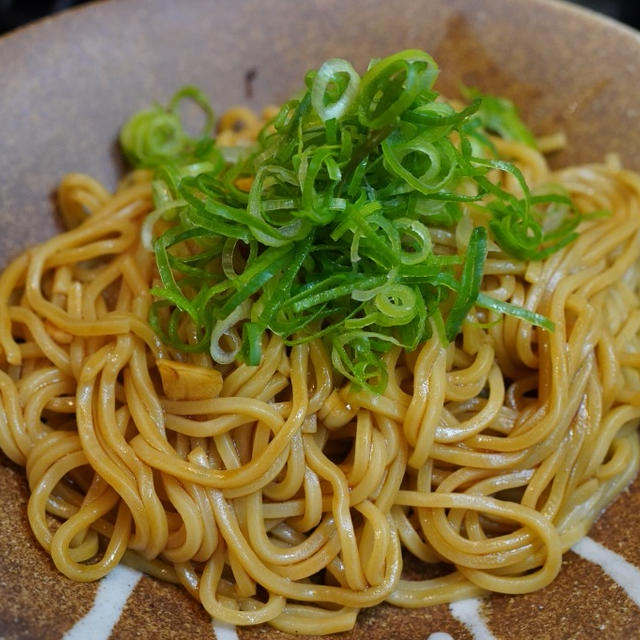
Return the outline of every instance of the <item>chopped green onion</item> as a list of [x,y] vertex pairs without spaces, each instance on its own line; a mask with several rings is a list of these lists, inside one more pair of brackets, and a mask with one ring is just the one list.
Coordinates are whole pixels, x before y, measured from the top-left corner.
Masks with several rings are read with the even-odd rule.
[[[311,104],[322,121],[338,120],[343,117],[354,103],[357,96],[360,80],[359,76],[350,63],[345,60],[335,58],[326,61],[318,70],[314,78],[311,93]],[[329,94],[330,87],[339,88],[339,95],[333,100]],[[341,86],[341,76],[346,76],[346,86]],[[331,126],[335,128],[335,122]]]
[[472,126],[478,126],[490,133],[496,134],[505,139],[524,143],[532,147],[536,147],[535,138],[519,117],[517,109],[513,103],[505,98],[482,94],[477,88],[461,87],[462,94],[467,100],[480,101],[475,116],[476,121]]
[[464,321],[471,308],[477,300],[479,295],[484,263],[487,251],[487,230],[483,227],[477,227],[473,229],[467,249],[465,262],[460,283],[460,287],[445,323],[446,340],[453,341],[459,332]]
[[[123,127],[120,134],[120,144],[129,162],[136,167],[160,167],[167,164],[189,164],[191,160],[211,156],[220,157],[219,151],[215,148],[210,137],[214,123],[214,113],[206,96],[197,87],[187,86],[179,90],[172,98],[166,109],[158,105],[136,113]],[[205,116],[205,123],[198,138],[191,138],[184,129],[179,112],[179,103],[185,99],[190,99],[200,107]]]
[[[133,116],[121,130],[121,144],[132,165],[156,168],[153,184],[155,208],[143,225],[143,244],[154,249],[161,285],[153,289],[150,323],[164,342],[183,351],[209,351],[214,361],[225,365],[239,358],[251,366],[259,364],[265,330],[281,335],[287,346],[318,338],[327,343],[335,371],[358,386],[382,393],[388,381],[382,353],[395,345],[412,351],[435,333],[443,342],[454,341],[475,305],[514,316],[550,331],[554,325],[545,317],[480,292],[489,239],[514,258],[540,260],[574,240],[577,226],[583,218],[564,193],[531,194],[522,173],[511,163],[498,158],[489,134],[530,143],[534,140],[510,102],[466,90],[471,104],[457,111],[432,89],[439,69],[429,54],[411,49],[372,62],[361,78],[347,61],[333,58],[305,76],[306,89],[283,104],[277,116],[261,131],[253,148],[219,150],[211,136],[214,115],[205,96],[192,86],[178,91],[165,109],[158,105]],[[183,99],[193,100],[205,113],[204,129],[195,139],[185,132],[178,109]],[[434,241],[438,234],[455,235],[458,224],[458,236],[470,237],[466,248],[444,250]],[[512,175],[521,187],[522,196],[512,195],[493,179],[493,173]],[[169,227],[154,239],[154,226],[161,218]]]
[[494,298],[484,293],[479,293],[476,302],[478,306],[495,311],[497,313],[510,315],[521,319],[531,324],[545,329],[549,331],[554,331],[555,327],[554,323],[543,315],[527,310],[519,306],[500,300]]

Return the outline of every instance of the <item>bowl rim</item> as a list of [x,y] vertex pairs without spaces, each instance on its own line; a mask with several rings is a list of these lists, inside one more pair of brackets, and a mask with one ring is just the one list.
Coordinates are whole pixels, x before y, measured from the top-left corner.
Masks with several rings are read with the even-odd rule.
[[[513,4],[517,3],[530,5],[535,4],[547,7],[552,7],[556,10],[574,14],[586,19],[605,24],[621,33],[634,38],[640,43],[640,30],[609,15],[598,11],[591,7],[578,4],[569,0],[508,0]],[[7,41],[20,36],[24,33],[40,27],[51,22],[64,20],[83,12],[102,11],[106,5],[118,3],[133,3],[138,0],[92,0],[83,4],[70,6],[53,14],[43,16],[14,28],[0,35],[0,47]],[[305,0],[309,2],[318,2],[318,0]],[[271,0],[272,4],[280,0]]]

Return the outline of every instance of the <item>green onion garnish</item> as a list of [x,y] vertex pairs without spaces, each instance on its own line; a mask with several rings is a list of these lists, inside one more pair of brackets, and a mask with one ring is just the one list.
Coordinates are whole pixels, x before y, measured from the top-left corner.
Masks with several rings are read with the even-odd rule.
[[[532,195],[517,167],[496,157],[488,136],[495,134],[533,144],[534,139],[509,102],[467,89],[470,104],[458,112],[432,89],[439,70],[432,58],[422,51],[408,50],[372,62],[362,79],[347,61],[333,58],[305,76],[306,90],[284,103],[275,119],[263,128],[255,145],[244,152],[221,154],[210,134],[214,115],[201,92],[189,87],[177,93],[167,109],[157,107],[135,114],[120,135],[125,154],[135,166],[156,167],[154,190],[158,210],[151,215],[167,220],[170,228],[151,241],[151,222],[145,229],[145,243],[153,242],[162,285],[151,291],[156,297],[150,320],[162,339],[175,348],[191,351],[206,350],[221,364],[239,357],[251,366],[260,362],[263,333],[272,330],[291,345],[320,336],[328,344],[335,370],[361,387],[381,393],[388,379],[380,354],[395,345],[412,351],[436,329],[443,339],[453,342],[474,307],[510,314],[551,331],[554,325],[546,318],[479,292],[491,238],[506,253],[521,261],[542,259],[571,241],[581,217],[565,194]],[[184,132],[177,106],[186,97],[201,105],[207,121],[201,137],[192,138]],[[434,243],[434,234],[454,229],[463,216],[473,227],[464,250],[447,249]],[[511,174],[519,183],[523,194],[515,197],[489,177],[495,172]],[[186,320],[195,328],[187,344],[180,329]]]
[[531,132],[522,121],[514,104],[505,98],[483,94],[477,88],[461,87],[461,91],[464,98],[470,101],[479,101],[479,107],[474,117],[474,121],[471,125],[479,126],[488,132],[495,134],[505,139],[520,142],[532,147],[536,147],[535,139]]

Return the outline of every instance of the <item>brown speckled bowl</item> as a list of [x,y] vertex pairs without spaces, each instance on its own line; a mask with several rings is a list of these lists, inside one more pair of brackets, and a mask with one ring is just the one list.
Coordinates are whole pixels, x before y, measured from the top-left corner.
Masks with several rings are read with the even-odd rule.
[[[51,192],[64,172],[82,170],[112,185],[123,168],[115,141],[119,126],[130,113],[154,100],[165,101],[180,84],[197,83],[209,93],[217,110],[242,102],[256,108],[285,99],[305,70],[331,56],[349,57],[360,70],[370,58],[410,46],[429,50],[444,69],[438,87],[451,95],[460,81],[514,98],[536,134],[564,130],[571,144],[553,158],[554,165],[600,159],[606,151],[617,151],[628,166],[640,170],[640,35],[615,23],[562,3],[539,0],[216,0],[111,0],[71,11],[0,39],[0,263],[19,249],[51,235],[58,228],[51,204]],[[30,535],[25,511],[27,492],[22,472],[5,461],[0,466],[0,638],[58,639],[91,608],[98,587],[94,584],[74,584],[57,574],[50,560]],[[484,605],[484,620],[493,637],[504,639],[640,638],[640,607],[599,567],[569,551],[559,578],[544,591],[520,597],[492,596]],[[144,577],[133,590],[111,635],[115,638],[214,638],[211,622],[202,609],[181,590]],[[454,618],[447,605],[407,612],[384,605],[361,614],[356,629],[342,638],[427,639],[432,632],[447,632],[457,640],[475,637],[469,627]],[[590,536],[640,568],[640,482],[636,481],[597,522]],[[263,628],[237,631],[240,638],[283,638],[287,635]]]

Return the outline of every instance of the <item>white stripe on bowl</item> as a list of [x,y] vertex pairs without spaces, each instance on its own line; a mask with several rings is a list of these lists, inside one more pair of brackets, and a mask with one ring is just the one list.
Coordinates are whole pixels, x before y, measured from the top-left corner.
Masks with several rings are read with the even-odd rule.
[[572,547],[572,551],[583,558],[601,567],[604,572],[621,587],[636,604],[640,607],[640,570],[618,554],[608,549],[589,537],[585,537]]
[[212,625],[215,636],[217,640],[238,640],[238,636],[237,634],[236,627],[228,623],[223,622],[218,620],[212,619]]
[[481,613],[481,606],[484,600],[480,598],[471,598],[451,603],[449,607],[451,614],[469,630],[475,640],[494,640],[494,637],[488,628]]
[[106,576],[100,581],[94,602],[88,613],[82,618],[63,636],[63,640],[107,640],[121,615],[128,598],[142,576],[140,572],[122,565],[118,565]]

